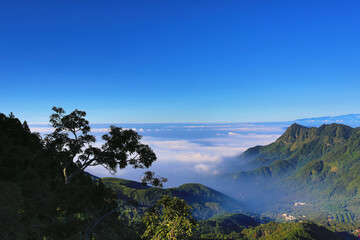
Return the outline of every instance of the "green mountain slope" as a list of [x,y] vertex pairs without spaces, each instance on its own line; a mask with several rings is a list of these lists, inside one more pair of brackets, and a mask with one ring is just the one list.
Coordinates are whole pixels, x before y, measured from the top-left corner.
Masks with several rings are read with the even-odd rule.
[[337,159],[347,151],[358,151],[355,141],[359,143],[359,129],[337,124],[323,125],[319,128],[309,128],[301,126],[297,124],[292,124],[286,131],[277,141],[268,145],[251,148],[244,152],[240,157],[240,161],[246,161],[246,166],[253,169],[252,171],[240,172],[236,175],[241,178],[242,175],[266,177],[276,177],[288,175],[309,163],[315,160],[323,159],[332,161]]
[[131,218],[135,219],[144,211],[156,203],[156,201],[160,199],[162,195],[167,195],[184,199],[193,209],[193,215],[199,219],[207,219],[221,212],[227,212],[240,210],[242,207],[239,202],[217,191],[200,184],[184,184],[175,188],[164,189],[145,186],[138,182],[115,178],[103,178],[102,180],[104,184],[117,192],[120,204],[124,204],[127,202],[137,202],[139,206],[123,209],[123,212],[127,212]]
[[265,224],[258,224],[254,223],[246,216],[239,214],[229,214],[224,216],[212,218],[208,220],[199,221],[199,225],[195,232],[194,239],[205,239],[210,240],[210,239],[257,240],[257,239],[264,240],[286,240],[290,239],[295,240],[343,240],[358,239],[352,234],[335,232],[323,226],[320,226],[312,222],[281,223],[269,222]]
[[243,182],[245,181],[259,184],[259,189],[270,189],[275,186],[282,191],[285,196],[290,200],[295,201],[299,197],[317,204],[323,210],[334,215],[338,213],[347,215],[346,212],[350,212],[351,218],[350,222],[358,219],[360,212],[359,207],[360,200],[360,128],[352,128],[348,126],[339,124],[322,125],[320,128],[309,128],[301,126],[297,124],[292,124],[282,136],[273,143],[265,146],[258,146],[247,150],[239,157],[239,161],[244,161],[247,168],[232,175],[233,179]]
[[255,227],[243,230],[244,239],[253,240],[257,239],[262,240],[286,240],[290,239],[295,240],[326,240],[355,239],[353,236],[349,235],[343,237],[338,234],[327,229],[310,222],[286,223],[280,223],[271,222]]
[[226,214],[220,214],[206,220],[198,221],[198,226],[195,232],[195,239],[233,239],[228,235],[232,234],[232,237],[238,236],[237,237],[242,236],[241,231],[242,233],[243,229],[251,226],[257,226],[260,224],[251,217],[242,214],[236,213],[230,213]]

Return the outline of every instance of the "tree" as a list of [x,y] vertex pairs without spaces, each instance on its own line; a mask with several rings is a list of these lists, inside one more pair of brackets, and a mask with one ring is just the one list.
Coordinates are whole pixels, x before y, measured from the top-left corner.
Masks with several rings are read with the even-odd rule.
[[171,240],[186,239],[192,236],[195,225],[195,221],[191,214],[191,207],[183,200],[176,197],[172,198],[166,195],[164,195],[157,203],[146,212],[142,220],[145,225],[146,229],[142,237],[143,238],[153,240],[162,240],[166,239]]
[[[51,109],[55,112],[50,117],[50,122],[55,130],[53,133],[47,135],[44,141],[46,148],[52,152],[52,156],[60,163],[66,184],[71,183],[73,177],[83,172],[87,167],[101,165],[108,169],[112,174],[116,172],[118,168],[122,169],[131,164],[135,168],[149,168],[156,159],[156,155],[150,147],[140,142],[142,137],[133,130],[124,129],[111,125],[109,133],[102,136],[102,138],[105,142],[101,148],[95,147],[96,138],[88,133],[92,132],[89,123],[85,118],[87,112],[76,110],[67,115],[65,111],[60,107],[54,107]],[[153,178],[143,178],[147,181],[161,186],[166,179],[155,178],[153,174],[148,172],[145,176],[153,176]]]

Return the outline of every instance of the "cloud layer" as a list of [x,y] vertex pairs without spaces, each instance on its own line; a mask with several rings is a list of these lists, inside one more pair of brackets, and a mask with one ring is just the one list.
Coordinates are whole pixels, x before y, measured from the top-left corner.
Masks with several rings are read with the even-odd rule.
[[[286,125],[276,124],[255,124],[235,123],[233,124],[144,124],[126,124],[121,127],[138,131],[143,137],[142,142],[149,145],[156,153],[158,159],[150,169],[161,176],[167,177],[169,181],[166,186],[169,187],[188,182],[198,182],[206,184],[208,179],[215,175],[223,173],[224,166],[228,165],[230,160],[237,156],[250,147],[268,144],[274,141],[284,132]],[[139,180],[143,170],[135,170],[130,168],[126,168],[117,172],[115,176],[135,180]],[[97,146],[102,144],[101,136],[109,131],[109,125],[92,125],[92,133],[97,137],[98,141]],[[93,167],[87,170],[95,175],[102,177],[111,176],[104,167]],[[31,130],[45,134],[54,130],[47,125],[41,126],[30,126]]]

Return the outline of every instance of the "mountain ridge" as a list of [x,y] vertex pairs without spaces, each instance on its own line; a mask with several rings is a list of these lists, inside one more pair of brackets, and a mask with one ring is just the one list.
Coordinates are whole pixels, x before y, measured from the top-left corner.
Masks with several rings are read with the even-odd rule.
[[[296,196],[303,198],[318,204],[319,207],[325,211],[333,212],[335,208],[353,214],[351,219],[356,219],[360,214],[358,207],[360,200],[360,128],[353,128],[349,126],[341,124],[328,124],[317,127],[305,127],[295,123],[288,128],[283,135],[279,137],[276,141],[268,145],[262,146],[258,146],[249,149],[239,156],[239,161],[246,161],[246,167],[231,175],[232,179],[238,182],[239,187],[242,183],[251,184],[260,190],[257,192],[273,189],[279,190],[287,200],[295,201]],[[248,188],[243,191],[249,191]],[[278,198],[275,202],[279,202]]]
[[[141,209],[144,211],[156,203],[156,201],[160,199],[162,195],[167,195],[184,199],[189,205],[193,207],[193,213],[196,218],[201,219],[206,219],[222,212],[230,212],[242,210],[243,206],[236,200],[220,192],[201,184],[195,183],[189,183],[183,184],[177,187],[164,189],[147,186],[145,186],[138,182],[117,178],[101,178],[104,184],[118,193],[118,202],[136,202],[139,206],[135,208]],[[128,207],[127,211],[134,211],[134,208],[130,209]]]
[[246,166],[253,166],[253,170],[260,167],[282,167],[278,165],[284,164],[295,169],[303,166],[314,159],[328,153],[334,145],[344,144],[349,141],[349,138],[359,132],[360,128],[354,128],[340,124],[335,124],[323,125],[318,128],[314,127],[305,127],[298,124],[294,123],[274,142],[268,145],[262,146],[257,146],[249,149],[239,156],[239,161],[247,161]]

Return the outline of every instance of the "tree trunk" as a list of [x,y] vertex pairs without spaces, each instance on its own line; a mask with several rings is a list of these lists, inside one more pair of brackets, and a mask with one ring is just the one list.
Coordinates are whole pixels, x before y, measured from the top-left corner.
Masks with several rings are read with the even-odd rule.
[[69,184],[70,181],[69,181],[66,170],[68,169],[65,167],[63,169],[63,173],[65,181],[65,184]]

